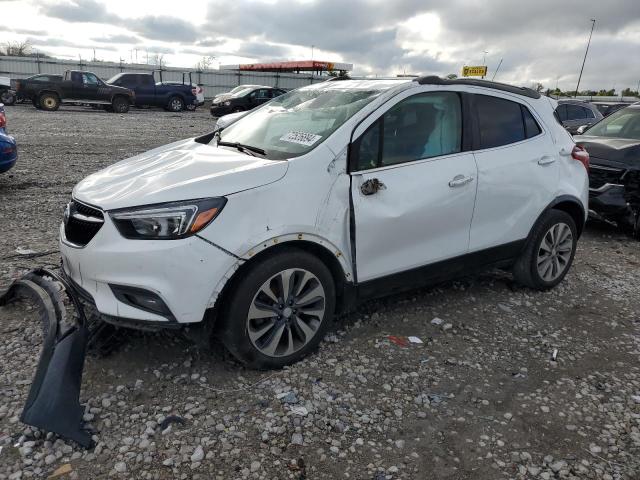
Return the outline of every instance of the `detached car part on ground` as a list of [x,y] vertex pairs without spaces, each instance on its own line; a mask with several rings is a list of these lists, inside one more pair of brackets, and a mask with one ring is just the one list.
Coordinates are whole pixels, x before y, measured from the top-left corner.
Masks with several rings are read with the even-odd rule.
[[12,168],[17,161],[17,157],[18,155],[16,142],[14,138],[7,133],[6,126],[7,123],[4,105],[0,103],[0,173],[6,172]]
[[634,236],[640,238],[640,104],[627,107],[613,113],[575,137],[578,144],[587,149],[591,157],[589,207],[593,216],[615,223]]
[[554,118],[555,102],[529,89],[476,80],[444,80],[433,76],[414,80],[341,81],[311,85],[283,95],[219,131],[168,145],[115,164],[86,178],[75,187],[60,229],[61,273],[75,302],[92,304],[106,323],[141,329],[188,328],[195,337],[217,336],[240,361],[253,368],[278,368],[292,363],[316,349],[336,313],[346,311],[362,300],[437,282],[491,267],[511,268],[517,282],[535,289],[549,289],[561,282],[571,265],[586,216],[588,193],[588,156]]
[[108,111],[119,113],[126,113],[135,101],[135,96],[134,92],[126,88],[110,85],[104,82],[96,75],[90,72],[69,70],[65,72],[62,80],[58,80],[53,76],[49,76],[45,82],[42,78],[33,78],[16,81],[17,92],[30,99],[36,108],[48,111],[56,111],[62,103],[77,104],[85,104],[104,107]]

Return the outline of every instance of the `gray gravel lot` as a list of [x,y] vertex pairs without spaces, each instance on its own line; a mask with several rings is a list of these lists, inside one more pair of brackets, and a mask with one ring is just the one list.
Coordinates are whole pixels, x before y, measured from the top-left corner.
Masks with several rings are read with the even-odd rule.
[[[0,479],[45,478],[67,463],[72,471],[57,478],[228,479],[242,478],[293,479],[424,479],[565,478],[640,479],[640,425],[639,244],[605,225],[589,225],[581,241],[572,271],[557,289],[542,294],[514,286],[508,273],[494,272],[369,303],[339,321],[315,355],[282,371],[260,372],[245,370],[217,348],[204,352],[174,334],[127,333],[123,345],[109,356],[87,358],[81,401],[87,405],[85,419],[96,429],[97,446],[91,452],[18,422],[39,354],[41,335],[30,305],[20,304],[0,309]],[[210,130],[214,122],[206,110],[176,114],[135,110],[125,116],[69,106],[50,114],[28,106],[7,107],[9,130],[17,138],[20,154],[18,166],[0,177],[0,286],[25,270],[44,264],[58,266],[57,229],[73,185],[88,174],[118,160],[166,143]],[[388,340],[387,336],[417,335],[425,343],[400,346]],[[35,259],[16,253],[18,246],[46,254]],[[159,425],[172,414],[185,420],[163,429]]]

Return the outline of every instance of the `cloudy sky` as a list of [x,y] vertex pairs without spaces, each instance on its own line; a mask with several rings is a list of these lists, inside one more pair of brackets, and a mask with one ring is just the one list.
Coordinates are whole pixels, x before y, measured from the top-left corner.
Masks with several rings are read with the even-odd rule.
[[310,59],[312,54],[315,59],[353,63],[357,75],[394,75],[398,73],[460,74],[462,65],[481,65],[485,54],[490,78],[503,58],[496,80],[526,84],[540,82],[548,88],[574,89],[593,17],[597,21],[581,88],[636,88],[640,79],[640,0],[356,0],[185,0],[0,0],[3,21],[0,27],[0,42],[28,40],[36,49],[56,57],[92,59],[93,55],[102,60],[146,62],[147,54],[162,53],[167,66],[193,67],[204,55],[216,57],[212,65],[271,60]]

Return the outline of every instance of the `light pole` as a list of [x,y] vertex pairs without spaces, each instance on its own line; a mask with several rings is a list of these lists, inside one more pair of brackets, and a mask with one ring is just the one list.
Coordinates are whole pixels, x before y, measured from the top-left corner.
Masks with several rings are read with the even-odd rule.
[[575,93],[574,94],[574,98],[577,97],[578,92],[580,83],[584,68],[591,40],[596,21],[596,19],[591,19],[592,25],[584,57],[577,84]]

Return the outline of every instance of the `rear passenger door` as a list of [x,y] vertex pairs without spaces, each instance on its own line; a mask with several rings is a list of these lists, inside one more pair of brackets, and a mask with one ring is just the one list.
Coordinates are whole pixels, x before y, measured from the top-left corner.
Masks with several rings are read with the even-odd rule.
[[516,247],[515,242],[525,239],[542,210],[555,198],[558,181],[558,153],[554,151],[554,144],[551,136],[533,110],[520,98],[506,94],[502,96],[484,95],[473,95],[472,101],[476,115],[476,133],[474,141],[474,153],[478,169],[478,188],[470,235],[470,252],[478,251],[493,247],[508,246]]
[[136,96],[136,105],[154,105],[156,101],[160,102],[160,99],[155,97],[155,81],[153,75],[137,75],[137,85],[135,90]]

